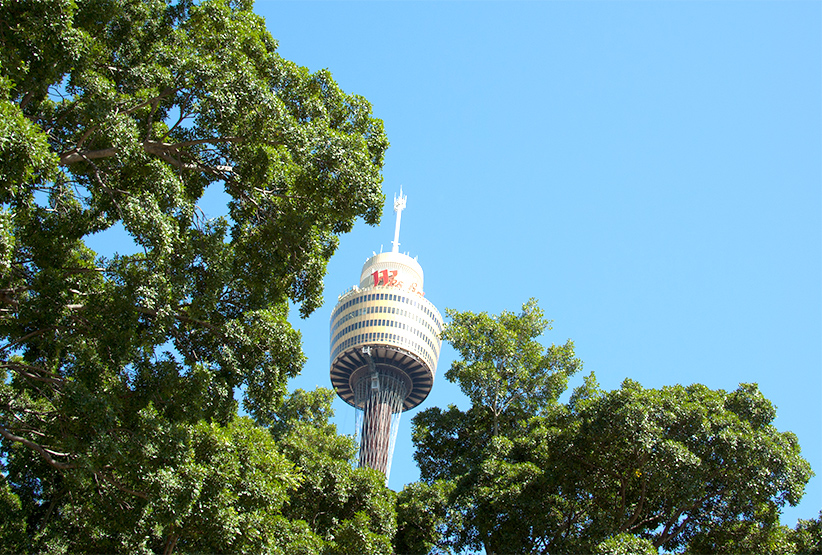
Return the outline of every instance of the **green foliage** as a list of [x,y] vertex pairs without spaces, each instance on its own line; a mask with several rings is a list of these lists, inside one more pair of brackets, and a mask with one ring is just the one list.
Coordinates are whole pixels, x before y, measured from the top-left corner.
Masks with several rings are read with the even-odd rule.
[[378,534],[371,531],[372,519],[364,512],[360,511],[354,514],[353,518],[347,519],[340,523],[335,532],[335,539],[324,553],[331,555],[346,555],[354,553],[392,554],[391,540],[384,535]]
[[[243,388],[246,408],[258,424],[276,424],[287,379],[300,371],[304,361],[300,336],[287,321],[289,302],[307,316],[320,304],[326,263],[357,218],[376,224],[382,211],[381,168],[387,143],[380,120],[373,118],[367,100],[341,91],[326,70],[313,74],[280,57],[262,19],[251,12],[251,2],[222,0],[29,0],[0,3],[0,240],[0,455],[4,460],[3,503],[24,519],[5,522],[3,530],[24,530],[26,547],[47,551],[267,551],[281,538],[297,552],[318,546],[318,538],[300,536],[301,525],[279,516],[288,492],[302,477],[247,421],[238,418],[234,391]],[[102,258],[85,245],[89,237],[118,226],[140,247],[137,253]],[[229,216],[207,219],[198,205],[209,186],[225,190]],[[379,506],[379,534],[390,534],[391,509],[362,501],[367,511]],[[347,449],[324,437],[335,461]]]
[[646,389],[627,379],[619,390],[577,399],[575,409],[567,414],[554,443],[553,455],[543,459],[546,465],[553,459],[558,470],[563,469],[562,491],[575,501],[575,509],[586,516],[587,528],[597,534],[619,531],[649,535],[656,546],[672,549],[687,545],[691,538],[724,529],[731,531],[749,521],[768,527],[777,521],[780,506],[797,504],[812,473],[792,432],[780,433],[770,424],[776,412],[755,385],[743,384],[731,393],[699,385],[666,387],[659,390]]
[[557,399],[566,386],[568,378],[581,368],[581,362],[574,356],[573,343],[545,348],[536,340],[550,327],[534,299],[523,305],[520,315],[505,311],[496,317],[481,313],[446,311],[452,321],[444,328],[443,337],[453,344],[463,359],[454,362],[446,375],[448,379],[459,384],[473,404],[466,412],[452,405],[445,411],[435,407],[421,412],[413,419],[413,436],[416,447],[415,459],[419,464],[423,481],[430,484],[438,480],[450,481],[449,503],[462,517],[448,517],[440,545],[499,552],[524,552],[536,549],[527,532],[533,520],[539,518],[540,497],[533,497],[528,485],[543,472],[526,457],[530,448],[519,441],[529,429],[529,419],[552,414],[559,406]]
[[352,468],[357,447],[351,437],[337,435],[335,426],[327,420],[334,414],[331,405],[335,393],[329,389],[321,388],[309,393],[299,389],[290,395],[277,413],[277,423],[271,431],[284,455],[300,469],[301,482],[291,493],[282,514],[293,522],[305,522],[311,536],[317,539],[320,550],[325,553],[391,553],[391,543],[396,531],[396,498],[394,493],[385,486],[385,477],[377,471],[366,468]]
[[767,517],[761,520],[758,518],[727,523],[714,528],[702,531],[690,539],[685,554],[726,553],[760,555],[786,555],[798,553],[794,538],[794,532],[786,526],[782,526]]
[[445,535],[451,531],[459,529],[459,514],[452,510],[449,504],[449,499],[452,487],[450,482],[437,481],[430,484],[419,482],[408,484],[397,496],[397,532],[394,538],[394,554],[415,554],[426,555],[436,548],[438,553],[451,552],[450,546]]
[[458,383],[473,402],[469,410],[430,408],[414,417],[415,454],[425,484],[448,484],[448,505],[460,518],[438,516],[439,534],[427,534],[440,546],[500,553],[655,553],[659,550],[699,553],[787,553],[800,544],[801,534],[812,546],[815,523],[794,532],[777,523],[781,506],[798,503],[812,474],[793,433],[777,431],[773,424],[775,409],[754,384],[742,384],[735,391],[711,390],[699,384],[647,389],[627,379],[617,391],[601,391],[592,373],[564,405],[556,402],[570,375],[582,364],[574,357],[571,343],[543,351],[534,340],[547,325],[533,302],[524,305],[521,316],[505,313],[496,318],[481,314],[449,312],[452,322],[443,334],[463,357],[449,371],[448,378]]
[[597,545],[595,552],[598,555],[657,555],[658,551],[648,539],[641,538],[625,533],[621,533],[607,539]]
[[808,520],[800,519],[797,524],[794,532],[792,538],[796,546],[796,553],[802,555],[818,555],[822,554],[822,510],[816,519]]
[[497,436],[501,427],[512,426],[525,415],[538,414],[556,400],[566,388],[568,378],[581,369],[581,362],[575,357],[571,340],[560,346],[552,345],[545,350],[537,340],[551,326],[534,298],[522,306],[522,312],[518,314],[506,311],[497,316],[491,316],[486,313],[459,312],[452,309],[445,310],[451,321],[442,332],[442,338],[451,344],[463,359],[454,361],[446,374],[448,380],[458,384],[473,406],[488,413],[492,425],[491,434]]
[[21,553],[25,551],[26,545],[26,522],[19,496],[12,492],[10,487],[4,476],[0,475],[0,553]]
[[[247,418],[237,418],[224,426],[202,422],[192,427],[181,426],[158,433],[153,425],[142,428],[148,434],[137,438],[145,456],[139,460],[121,463],[116,474],[113,469],[76,471],[55,476],[47,483],[40,472],[34,472],[55,495],[34,496],[31,491],[21,487],[24,511],[34,533],[29,535],[26,545],[31,551],[152,552],[174,549],[185,552],[247,551],[268,552],[275,537],[272,525],[287,497],[287,492],[299,482],[299,474],[278,450],[270,435]],[[150,407],[140,416],[148,423],[158,418],[157,412]],[[17,477],[23,474],[11,466],[9,475]],[[20,455],[12,462],[19,464]]]

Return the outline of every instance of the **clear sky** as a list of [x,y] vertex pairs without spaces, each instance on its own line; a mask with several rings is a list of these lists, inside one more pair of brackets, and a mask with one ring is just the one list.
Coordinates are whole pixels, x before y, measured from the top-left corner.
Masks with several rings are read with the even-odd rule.
[[[296,2],[258,1],[254,10],[264,17],[284,56],[312,70],[328,68],[344,91],[364,95],[384,122],[391,145],[386,158],[384,190],[389,200],[402,184],[409,203],[402,217],[401,249],[417,256],[425,271],[426,297],[440,308],[492,312],[518,310],[529,297],[537,297],[555,327],[543,337],[547,344],[573,339],[586,373],[594,371],[602,387],[613,390],[627,377],[648,387],[699,382],[713,388],[733,389],[741,382],[756,382],[778,409],[777,428],[794,431],[815,471],[822,474],[822,14],[822,2]],[[389,201],[380,229],[360,224],[343,241],[328,270],[325,305],[304,322],[295,317],[310,361],[292,387],[329,386],[328,322],[338,294],[357,282],[364,259],[383,246],[390,250],[394,220]],[[420,408],[404,415],[389,485],[396,490],[419,477],[410,440],[410,419],[420,409],[452,403],[467,407],[458,389],[443,378],[455,352],[445,347],[432,394]],[[822,507],[822,478],[815,477],[798,509],[786,509],[782,522],[793,526],[798,518],[815,518]],[[353,434],[354,410],[337,400],[338,430]]]

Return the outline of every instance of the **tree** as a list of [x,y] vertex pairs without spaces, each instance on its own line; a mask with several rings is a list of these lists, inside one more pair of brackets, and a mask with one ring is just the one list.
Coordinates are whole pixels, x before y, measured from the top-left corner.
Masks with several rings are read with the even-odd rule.
[[24,553],[26,548],[26,529],[25,516],[22,512],[22,506],[19,497],[13,493],[3,472],[0,476],[0,553]]
[[792,538],[796,546],[796,553],[803,555],[818,555],[822,554],[822,510],[816,519],[811,519],[807,520],[803,519],[799,520],[792,535]]
[[444,481],[438,481],[431,484],[416,482],[406,485],[397,497],[397,532],[394,538],[394,553],[408,555],[414,554],[427,555],[436,549],[436,553],[452,553],[452,546],[447,539],[447,534],[452,534],[461,528],[460,515],[450,508],[449,499],[453,483]]
[[478,549],[484,547],[488,553],[532,551],[526,530],[534,516],[534,500],[524,495],[524,488],[539,470],[529,461],[518,458],[512,439],[527,432],[529,419],[556,410],[558,397],[565,390],[568,378],[581,368],[581,362],[575,356],[572,341],[544,348],[537,340],[550,325],[536,301],[531,298],[518,314],[505,311],[498,315],[447,310],[450,320],[443,332],[443,338],[451,343],[463,359],[454,362],[446,374],[447,379],[457,383],[473,404],[466,412],[452,405],[445,411],[431,407],[413,418],[413,437],[416,448],[415,459],[420,467],[422,480],[430,484],[439,479],[452,482],[450,505],[464,515],[462,519],[450,518],[452,522],[464,522],[459,528],[449,527],[443,540],[459,549]]
[[500,435],[500,430],[517,424],[526,415],[539,414],[554,403],[567,386],[567,379],[581,368],[581,363],[574,355],[573,344],[570,340],[561,346],[552,345],[545,350],[536,339],[552,327],[535,299],[530,299],[519,314],[504,311],[498,316],[490,316],[486,313],[459,312],[452,309],[445,310],[451,319],[441,336],[456,349],[462,359],[454,361],[446,374],[448,380],[457,383],[474,407],[482,408],[491,424],[491,437]]
[[784,552],[798,542],[777,522],[781,506],[797,504],[812,473],[792,432],[780,432],[773,426],[776,410],[754,384],[742,384],[734,391],[712,390],[700,384],[647,389],[627,379],[617,391],[601,391],[592,373],[564,404],[557,401],[569,377],[581,366],[570,343],[542,350],[534,340],[546,325],[534,302],[525,305],[520,315],[504,313],[497,317],[449,311],[452,321],[443,333],[463,359],[454,363],[446,377],[457,382],[473,402],[468,410],[431,408],[415,416],[413,436],[422,479],[426,484],[449,483],[449,506],[461,516],[460,526],[447,526],[439,544],[499,553],[604,553],[673,551],[706,552]]
[[[540,461],[562,477],[559,487],[565,498],[573,500],[574,525],[581,525],[593,539],[613,533],[628,533],[649,539],[655,547],[670,550],[682,548],[708,537],[754,525],[757,530],[778,528],[779,509],[786,504],[797,505],[812,474],[809,464],[802,458],[795,434],[777,431],[772,422],[776,415],[774,407],[753,384],[742,384],[734,391],[712,390],[700,384],[647,389],[628,379],[618,391],[601,392],[591,380],[571,398],[566,415],[538,433],[552,443],[551,454]],[[742,552],[744,544],[729,544],[723,539],[724,545],[711,552],[733,551]],[[569,526],[564,537],[573,537]],[[579,541],[589,541],[579,534]]]
[[[23,514],[18,520],[29,537],[19,545],[34,552],[158,553],[185,552],[270,552],[278,543],[277,525],[288,493],[300,480],[300,473],[279,451],[270,435],[247,418],[237,418],[225,425],[202,422],[192,426],[164,423],[155,408],[149,406],[140,413],[141,425],[132,429],[133,439],[154,463],[141,469],[145,459],[134,459],[124,452],[117,474],[66,472],[47,475],[42,468],[20,469],[22,457],[15,457],[10,464],[9,475],[18,481],[24,476],[28,482],[17,487]],[[142,487],[140,491],[123,491],[139,477]]]
[[[277,55],[275,42],[247,1],[77,0],[34,0],[0,3],[0,284],[0,446],[12,507],[19,501],[31,549],[138,549],[136,536],[123,536],[121,523],[139,524],[168,549],[183,547],[182,516],[201,494],[189,489],[207,478],[187,468],[195,462],[216,470],[235,463],[201,459],[201,446],[225,434],[243,443],[251,432],[236,422],[235,389],[243,388],[247,412],[260,424],[273,423],[288,377],[298,373],[304,361],[299,334],[286,322],[290,301],[306,316],[320,304],[326,263],[357,217],[376,224],[381,212],[380,172],[387,143],[380,120],[372,118],[367,100],[341,92],[326,70],[312,74]],[[102,258],[85,245],[89,237],[117,226],[129,234],[140,251]],[[229,197],[228,216],[208,219],[197,206],[208,187],[221,187]],[[60,546],[58,530],[70,530],[72,544]],[[231,519],[235,509],[214,512],[214,519]],[[283,488],[290,483],[292,473],[282,469]],[[185,549],[217,549],[195,542]]]

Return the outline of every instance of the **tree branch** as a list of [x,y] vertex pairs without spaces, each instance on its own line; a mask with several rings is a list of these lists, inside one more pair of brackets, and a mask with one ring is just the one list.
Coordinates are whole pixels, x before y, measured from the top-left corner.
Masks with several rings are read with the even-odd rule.
[[[144,141],[143,146],[147,153],[156,155],[175,167],[182,169],[186,169],[206,171],[210,173],[229,173],[233,172],[233,166],[209,166],[196,159],[194,164],[189,164],[185,163],[179,158],[180,149],[201,144],[214,144],[230,142],[241,142],[244,140],[239,137],[215,137],[211,138],[186,141],[179,143],[165,143],[153,141]],[[174,157],[172,153],[177,154],[178,157]]]
[[640,516],[646,498],[647,488],[647,479],[643,478],[642,483],[642,487],[639,500],[633,513],[631,517],[621,526],[619,530],[620,532],[629,530],[634,524]]
[[171,534],[168,538],[165,546],[164,547],[163,555],[170,555],[174,551],[177,542],[179,538],[179,534]]
[[[710,497],[710,495],[706,495],[699,499],[689,506],[685,506],[678,510],[666,524],[654,544],[657,547],[659,547],[682,532],[686,523],[688,523],[691,519],[691,515],[687,516],[681,523],[677,524],[681,516],[687,511],[693,511]],[[673,526],[675,526],[674,530],[670,531]]]
[[214,138],[200,139],[180,142],[172,144],[168,143],[156,143],[152,141],[153,144],[158,144],[169,149],[178,150],[181,148],[203,144],[237,143],[244,142],[244,138],[240,137],[216,137]]
[[[216,137],[212,138],[200,139],[175,143],[165,143],[147,140],[142,143],[145,152],[157,156],[168,163],[177,168],[204,171],[211,173],[233,173],[233,166],[209,166],[198,161],[193,164],[187,164],[178,157],[173,156],[172,153],[179,154],[181,149],[202,144],[237,143],[245,140],[240,137]],[[59,154],[59,165],[65,166],[82,161],[88,161],[115,156],[121,150],[116,147],[108,148],[90,151],[81,151],[76,148]]]
[[66,166],[77,162],[97,159],[110,157],[115,155],[119,152],[119,148],[114,147],[92,151],[80,151],[76,149],[62,153],[60,155],[59,165]]
[[56,330],[58,328],[55,326],[50,326],[50,327],[39,330],[34,331],[14,341],[8,343],[0,348],[0,353],[6,351],[12,347],[16,345],[20,344],[36,336],[47,332]]
[[[218,327],[208,322],[190,317],[181,311],[174,314],[175,318],[185,322],[193,323],[207,328],[215,332],[219,332]],[[140,312],[147,315],[156,317],[158,311],[141,306],[137,306],[136,309]]]
[[6,363],[0,363],[0,368],[10,369],[27,378],[37,381],[56,384],[61,384],[65,381],[60,377],[44,377],[27,372],[26,370],[48,374],[52,376],[59,376],[43,368],[38,367],[22,363],[10,362]]
[[102,273],[106,271],[106,268],[101,267],[87,268],[80,267],[72,268],[65,268],[65,267],[61,269],[71,274],[92,273],[94,272],[98,273]]
[[140,498],[146,500],[149,498],[147,494],[142,492],[136,491],[126,487],[120,483],[112,477],[103,472],[95,472],[94,474],[113,486],[117,489],[123,492]]
[[[81,152],[80,149],[84,142],[96,131],[102,126],[98,124],[90,127],[81,135],[74,147],[70,150],[60,154],[60,165],[67,165],[84,160],[88,160],[109,157],[114,155],[118,152],[118,148],[111,148],[94,151],[89,151]],[[146,106],[153,105],[155,106],[161,99],[180,90],[179,88],[168,87],[156,96],[139,103],[121,113],[128,115]]]
[[27,91],[20,101],[19,106],[20,110],[23,110],[28,103],[33,99],[34,95],[34,91]]
[[146,100],[124,111],[123,114],[130,114],[148,105],[152,105],[161,99],[175,93],[179,91],[183,87],[168,87],[162,91],[156,96]]
[[67,470],[77,467],[73,464],[62,463],[55,460],[52,456],[61,456],[66,457],[70,454],[56,452],[45,448],[38,444],[25,438],[13,434],[0,425],[0,434],[10,441],[20,443],[32,449],[42,456],[51,466],[59,470]]

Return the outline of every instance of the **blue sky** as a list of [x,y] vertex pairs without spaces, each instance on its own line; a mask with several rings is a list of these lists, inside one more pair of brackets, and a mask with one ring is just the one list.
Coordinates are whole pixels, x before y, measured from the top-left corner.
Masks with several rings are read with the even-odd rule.
[[[822,4],[815,2],[257,2],[255,7],[280,45],[281,55],[313,70],[328,68],[344,91],[364,95],[384,122],[391,145],[386,158],[384,190],[389,200],[402,184],[409,201],[402,220],[401,249],[417,256],[425,272],[427,298],[440,308],[492,312],[518,310],[529,297],[537,297],[555,327],[543,337],[547,344],[574,340],[586,374],[594,370],[603,388],[614,389],[627,377],[648,387],[699,382],[713,388],[733,389],[741,382],[756,382],[778,408],[777,428],[797,433],[806,459],[822,474]],[[325,305],[307,320],[293,319],[302,331],[309,362],[292,387],[328,386],[328,319],[338,294],[357,282],[364,258],[392,241],[394,218],[388,205],[380,229],[360,224],[346,237],[328,269]],[[420,409],[452,403],[467,406],[457,387],[443,379],[455,353],[444,348],[433,392],[420,408],[403,415],[389,486],[398,490],[418,478],[410,437],[410,418]],[[822,477],[813,478],[801,506],[784,511],[783,523],[816,517],[822,507]],[[354,411],[338,400],[336,406],[339,431],[353,434]]]

